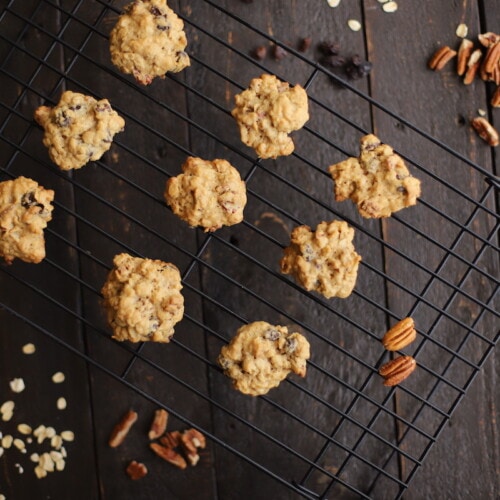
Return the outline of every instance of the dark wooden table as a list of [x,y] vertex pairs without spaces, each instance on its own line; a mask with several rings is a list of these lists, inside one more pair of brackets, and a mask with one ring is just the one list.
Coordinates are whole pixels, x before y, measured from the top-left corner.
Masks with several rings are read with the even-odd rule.
[[[495,188],[484,179],[497,169],[498,155],[475,135],[468,122],[481,110],[500,128],[500,114],[488,104],[494,87],[479,80],[463,86],[452,62],[438,74],[427,69],[427,61],[438,46],[460,44],[455,32],[459,23],[468,25],[470,40],[487,31],[500,32],[500,10],[497,0],[446,2],[400,0],[397,12],[385,13],[377,0],[344,1],[333,10],[325,0],[171,1],[170,5],[185,18],[192,67],[142,88],[118,73],[108,59],[107,36],[124,2],[84,0],[0,1],[0,164],[1,180],[25,174],[56,191],[56,207],[47,234],[47,259],[37,266],[17,262],[0,266],[0,403],[12,399],[17,404],[11,422],[0,422],[0,433],[18,435],[17,424],[43,425],[74,432],[64,470],[36,480],[29,455],[48,450],[48,444],[27,443],[27,454],[9,447],[0,459],[0,493],[11,499],[298,499],[298,483],[320,495],[335,478],[326,498],[359,498],[355,490],[372,498],[454,498],[500,499],[499,364],[494,352],[484,360],[498,334],[498,301],[492,300],[498,276]],[[98,294],[115,254],[123,251],[176,263],[183,275],[186,315],[170,345],[130,346],[112,342]],[[327,166],[355,153],[363,133],[373,132],[407,158],[412,173],[422,179],[422,202],[388,220],[363,220],[350,203],[334,203]],[[293,377],[263,399],[238,395],[214,363],[218,352],[243,322],[261,320],[298,327],[311,340],[312,356],[305,381]],[[102,160],[73,173],[60,173],[48,158],[31,113],[40,104],[56,102],[64,88],[108,98],[126,121],[126,129]],[[326,300],[301,290],[277,272],[281,251],[294,225],[343,218],[356,227],[355,245],[363,258],[355,293],[347,299]],[[296,153],[291,157],[259,162],[240,142],[230,111],[235,93],[265,71],[306,87],[311,101],[311,121],[295,135]],[[247,180],[249,199],[244,223],[209,236],[182,223],[163,205],[164,180],[178,173],[186,155],[229,158]],[[198,426],[209,438],[198,465],[182,471],[160,460],[148,449],[147,432],[154,411],[161,404],[170,410],[169,430]],[[378,340],[390,324],[411,312],[420,335],[409,352],[422,367],[398,390],[384,389],[375,371],[386,356]],[[358,55],[374,64],[369,78],[349,81],[346,89],[317,66],[319,42],[338,41],[342,57]],[[124,445],[112,451],[106,442],[114,423],[131,407],[140,415]],[[147,464],[149,476],[133,483],[123,470],[132,458]],[[279,61],[271,55],[273,40],[293,48]],[[8,381],[22,376],[27,388],[20,394],[11,393]],[[268,48],[268,56],[260,62],[249,56],[258,45]],[[362,29],[355,33],[346,26],[349,19],[361,20]],[[65,382],[56,386],[50,379],[57,370],[65,374]],[[31,341],[37,346],[34,355],[22,354],[22,346]],[[307,52],[296,51],[305,36],[313,40]],[[67,410],[55,409],[58,397],[66,397]]]

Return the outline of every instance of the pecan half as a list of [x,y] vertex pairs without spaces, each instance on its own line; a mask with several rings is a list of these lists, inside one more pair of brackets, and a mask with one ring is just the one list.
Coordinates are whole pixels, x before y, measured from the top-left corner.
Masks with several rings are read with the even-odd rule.
[[487,81],[495,79],[494,74],[497,70],[500,63],[500,42],[497,42],[489,47],[483,62],[481,69],[481,78]]
[[197,452],[198,448],[204,449],[206,445],[206,441],[204,435],[195,429],[191,428],[183,432],[181,436],[181,444],[184,451],[191,465],[194,466],[198,463],[200,457]]
[[443,46],[436,51],[430,60],[428,64],[429,68],[433,70],[438,71],[442,70],[447,63],[454,57],[457,55],[457,52],[453,50],[448,46]]
[[148,434],[149,439],[153,440],[158,438],[164,434],[166,429],[168,420],[168,416],[169,416],[167,411],[163,409],[159,409],[155,411],[153,420],[151,424],[150,430]]
[[129,410],[115,426],[112,431],[108,442],[109,446],[113,448],[118,447],[123,442],[131,428],[138,418],[138,414],[133,410]]
[[175,448],[180,445],[181,439],[181,433],[178,431],[167,432],[164,436],[163,435],[160,439],[160,443],[164,446],[168,448]]
[[185,469],[187,466],[185,459],[179,454],[172,449],[161,445],[157,443],[150,443],[150,447],[154,453],[164,460],[172,464],[181,469]]
[[471,124],[479,136],[491,146],[494,147],[498,146],[499,142],[499,135],[497,131],[485,118],[481,117],[475,117],[471,122]]
[[500,35],[498,35],[492,32],[488,32],[483,34],[478,35],[478,39],[481,44],[485,47],[488,48],[492,45],[500,41]]
[[130,479],[135,480],[141,479],[147,475],[148,471],[145,465],[134,460],[130,462],[126,469],[126,472]]
[[500,107],[500,86],[497,86],[496,90],[492,97],[491,101],[491,105],[494,107]]
[[384,379],[384,386],[393,386],[399,384],[409,376],[416,368],[416,362],[414,358],[410,356],[401,356],[386,363],[379,368],[379,373]]
[[414,327],[414,321],[411,317],[407,317],[397,323],[390,329],[386,333],[382,339],[382,342],[385,348],[390,351],[396,351],[405,347],[415,340],[416,336],[416,331]]
[[467,68],[467,64],[472,53],[474,44],[471,40],[464,38],[461,43],[458,51],[457,62],[457,73],[460,77],[465,73]]
[[467,69],[464,78],[464,85],[468,85],[472,83],[480,67],[482,55],[481,49],[477,49],[472,52],[467,62]]

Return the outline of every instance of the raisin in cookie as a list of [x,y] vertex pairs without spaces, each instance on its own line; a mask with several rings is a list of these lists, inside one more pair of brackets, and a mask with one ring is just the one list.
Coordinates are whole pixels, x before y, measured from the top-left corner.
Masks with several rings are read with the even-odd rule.
[[187,44],[186,36],[183,30],[184,26],[183,22],[167,4],[165,0],[137,0],[127,6],[124,13],[120,17],[110,35],[110,50],[112,62],[124,73],[133,75],[138,82],[144,85],[150,84],[155,77],[163,77],[168,72],[179,72],[191,64],[189,57],[184,51]]
[[285,274],[292,274],[300,285],[309,291],[313,290],[319,292],[327,298],[336,297],[344,298],[350,295],[355,285],[359,263],[362,259],[356,252],[352,242],[354,235],[354,230],[346,222],[340,221],[321,222],[314,232],[307,225],[296,227],[291,234],[291,245],[284,250],[284,255],[281,261],[281,271]]
[[236,224],[243,220],[243,210],[247,201],[245,183],[241,179],[237,170],[227,160],[217,159],[209,161],[200,158],[188,157],[182,168],[183,173],[166,181],[165,200],[175,214],[192,226],[200,226],[204,228],[205,232],[217,230],[224,225],[228,226]]
[[310,346],[305,337],[298,333],[289,333],[287,327],[281,326],[274,326],[262,321],[258,321],[241,327],[228,345],[223,347],[218,358],[218,363],[223,369],[225,374],[233,380],[234,387],[243,393],[255,396],[265,394],[271,389],[278,386],[291,371],[304,378],[306,372],[306,361],[310,356]]
[[184,310],[184,299],[180,292],[182,288],[179,270],[172,264],[157,260],[137,258],[124,253],[115,256],[113,261],[114,265],[102,289],[108,321],[114,333],[113,338],[121,341],[126,340],[133,342],[145,341],[168,342],[174,333],[174,325],[182,319]]
[[360,158],[351,158],[329,167],[329,171],[335,183],[335,197],[337,201],[343,201],[349,197],[355,203],[361,215],[366,218],[374,218],[389,217],[392,213],[409,206],[415,205],[420,193],[420,181],[411,176],[402,158],[393,151],[392,147],[382,143],[375,135],[366,135],[360,139]]
[[256,78],[251,81],[248,89],[235,96],[236,107],[232,110],[232,115],[238,123],[242,142],[254,149],[260,158],[274,158],[291,154],[294,149],[294,143],[288,134],[303,127],[309,118],[308,109],[308,100],[306,92],[301,86],[297,85],[291,88],[287,82],[281,81],[273,75],[264,74],[260,78]]
[[97,100],[92,97],[66,90],[62,95],[58,104],[53,108],[42,106],[36,109],[34,117],[37,123],[45,129],[43,143],[48,149],[51,159],[63,170],[79,169],[90,161],[95,161],[101,158],[104,153],[110,149],[113,138],[116,133],[123,131],[125,122],[111,107],[107,99]]
[[54,191],[45,189],[32,179],[19,177],[14,180],[0,182],[0,254],[9,265],[15,258],[31,263],[38,263],[45,258],[45,243],[43,230],[52,218],[53,207],[51,203],[54,198]]

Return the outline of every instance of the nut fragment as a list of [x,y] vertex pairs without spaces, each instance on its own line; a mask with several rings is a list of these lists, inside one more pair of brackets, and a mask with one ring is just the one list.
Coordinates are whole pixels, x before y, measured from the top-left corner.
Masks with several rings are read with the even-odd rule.
[[119,446],[123,442],[131,428],[138,418],[138,414],[133,410],[129,410],[115,426],[113,429],[108,442],[109,446],[113,448]]
[[461,43],[458,51],[457,66],[457,74],[460,76],[464,75],[467,68],[467,64],[473,50],[474,45],[472,41],[466,38],[464,38]]
[[168,448],[175,448],[180,445],[181,439],[181,433],[178,431],[167,432],[164,436],[163,435],[160,439],[160,443],[164,446]]
[[447,63],[454,57],[457,55],[457,52],[453,50],[448,46],[443,46],[436,51],[430,60],[428,64],[429,68],[433,70],[438,71],[442,70]]
[[476,50],[472,52],[467,62],[467,67],[466,72],[464,78],[464,84],[467,85],[471,84],[475,77],[480,67],[481,60],[482,56],[482,53],[480,49],[476,49]]
[[181,469],[185,469],[187,466],[185,459],[179,454],[172,449],[153,442],[154,443],[150,443],[150,447],[159,457]]
[[415,340],[416,336],[416,331],[414,327],[414,321],[411,317],[407,317],[397,323],[390,329],[386,333],[382,339],[382,342],[385,348],[390,351],[396,351],[405,347]]
[[401,356],[386,363],[379,368],[379,373],[384,379],[384,386],[393,386],[399,384],[409,376],[416,368],[416,362],[414,358],[410,356]]
[[134,460],[130,462],[126,469],[126,472],[130,479],[135,480],[141,479],[147,475],[148,471],[145,465]]
[[205,437],[197,430],[192,428],[183,432],[181,436],[181,444],[186,455],[191,465],[194,466],[198,463],[200,457],[197,452],[198,448],[205,448],[206,444]]
[[500,35],[498,35],[492,32],[488,32],[483,34],[478,35],[478,39],[481,44],[485,47],[488,48],[492,45],[500,41]]
[[481,70],[481,77],[486,80],[493,80],[495,79],[494,75],[499,65],[500,61],[500,42],[495,42],[497,43],[491,45],[488,49],[486,56],[485,56]]
[[496,129],[483,117],[475,117],[471,122],[471,124],[476,131],[479,136],[491,146],[494,147],[498,146],[499,142],[499,135]]
[[153,440],[158,438],[164,434],[167,426],[168,418],[168,412],[163,409],[157,409],[155,413],[148,435],[149,439]]
[[496,90],[492,97],[491,101],[491,105],[494,107],[500,107],[500,86],[497,86]]

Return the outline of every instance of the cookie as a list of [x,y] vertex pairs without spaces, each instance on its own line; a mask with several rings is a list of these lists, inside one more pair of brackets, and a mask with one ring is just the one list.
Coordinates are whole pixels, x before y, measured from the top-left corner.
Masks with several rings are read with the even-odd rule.
[[291,88],[287,82],[281,81],[273,75],[263,74],[260,78],[256,78],[251,81],[248,89],[235,96],[235,108],[231,111],[238,124],[242,142],[248,146],[253,148],[259,157],[263,159],[289,155],[294,151],[294,143],[288,134],[303,127],[309,118],[308,109],[308,100],[306,92],[301,86],[297,85]]
[[366,135],[360,139],[360,158],[351,158],[329,167],[329,171],[335,183],[335,201],[343,201],[349,198],[356,204],[360,214],[366,218],[374,218],[389,217],[392,213],[416,204],[417,199],[420,195],[420,181],[411,176],[402,158],[393,151],[392,147],[382,143],[375,135]]
[[169,342],[174,332],[174,325],[182,319],[184,311],[184,299],[180,292],[182,288],[179,270],[172,264],[157,260],[139,258],[123,253],[115,256],[113,262],[114,266],[101,290],[104,300],[108,322],[113,330],[113,338],[122,341],[138,342],[142,341]]
[[243,210],[247,201],[245,183],[241,179],[237,170],[227,160],[217,159],[210,161],[192,157],[188,157],[182,168],[183,173],[168,180],[164,194],[166,202],[170,206],[174,213],[191,226],[199,226],[204,228],[205,232],[214,231],[225,225],[230,226],[243,221]]
[[184,51],[187,45],[183,22],[167,4],[165,0],[137,0],[125,7],[125,13],[120,16],[110,35],[110,51],[112,63],[124,73],[133,75],[136,81],[144,85],[150,84],[155,77],[163,78],[167,72],[179,72],[191,64],[189,57]]
[[113,138],[116,133],[123,131],[125,122],[111,107],[107,99],[97,100],[92,97],[66,90],[62,95],[58,104],[53,108],[42,106],[36,109],[34,116],[38,124],[43,127],[45,131],[43,141],[53,162],[63,170],[79,169],[89,162],[99,160],[105,152],[110,149]]
[[334,221],[330,222],[321,222],[313,233],[309,226],[298,226],[291,232],[291,242],[289,247],[285,248],[281,264],[281,273],[293,275],[297,282],[308,291],[314,290],[327,298],[336,297],[344,298],[350,295],[356,282],[358,268],[361,257],[356,252],[353,244],[354,230],[345,221]]
[[287,327],[281,326],[274,326],[261,320],[241,327],[230,343],[222,348],[218,358],[218,362],[225,374],[233,380],[234,387],[242,393],[255,396],[265,394],[271,389],[275,387],[292,372],[302,377],[306,375],[306,361],[310,356],[310,345],[304,336],[298,333],[289,333]]
[[54,191],[45,189],[33,180],[25,177],[18,177],[17,179],[0,182],[0,255],[10,264],[16,258],[29,263],[38,263],[45,258],[45,242],[43,230],[52,218]]

